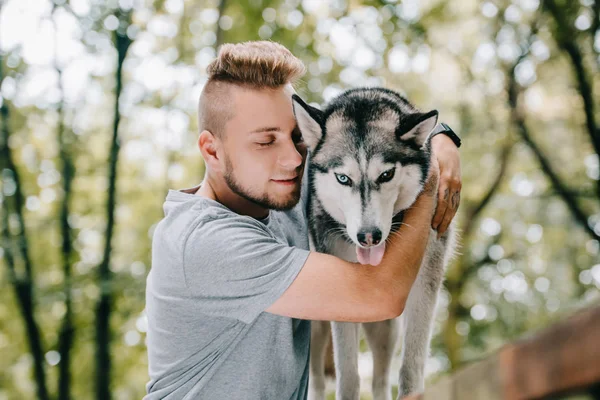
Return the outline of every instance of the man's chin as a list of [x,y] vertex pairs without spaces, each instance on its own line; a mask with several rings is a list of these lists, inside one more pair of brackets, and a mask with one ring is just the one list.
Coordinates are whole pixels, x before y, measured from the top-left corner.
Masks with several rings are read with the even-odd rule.
[[270,208],[274,210],[281,211],[286,211],[291,209],[295,207],[299,202],[301,197],[300,188],[299,186],[293,190],[293,191],[278,195],[274,194],[269,198]]
[[298,195],[299,196],[294,196],[289,199],[285,201],[275,201],[271,200],[269,206],[270,209],[277,211],[287,211],[292,209],[298,204],[300,200],[300,196]]
[[269,190],[261,196],[257,196],[250,191],[237,184],[237,181],[231,176],[226,176],[226,182],[233,193],[263,208],[278,211],[288,211],[295,207],[299,202],[301,195],[301,183],[299,182],[295,185],[281,185],[277,184],[268,188]]

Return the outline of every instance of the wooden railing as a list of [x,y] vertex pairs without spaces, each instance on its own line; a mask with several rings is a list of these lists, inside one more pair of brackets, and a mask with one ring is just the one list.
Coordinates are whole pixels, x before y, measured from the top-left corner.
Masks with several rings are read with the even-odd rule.
[[408,396],[404,400],[495,400],[558,399],[573,394],[581,394],[583,399],[600,399],[600,305],[583,310],[537,334],[505,346],[492,356],[468,366],[426,388],[423,394]]

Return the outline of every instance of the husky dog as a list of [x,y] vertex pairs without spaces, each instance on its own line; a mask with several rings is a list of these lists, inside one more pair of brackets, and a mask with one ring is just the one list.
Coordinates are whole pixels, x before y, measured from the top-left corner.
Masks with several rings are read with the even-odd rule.
[[[403,212],[412,205],[422,190],[428,174],[431,156],[429,135],[437,123],[438,111],[421,112],[396,92],[381,88],[359,88],[349,90],[337,97],[322,111],[308,105],[299,96],[293,95],[293,107],[299,128],[310,150],[308,211],[311,247],[317,251],[335,255],[348,261],[377,265],[383,257],[387,238],[402,226]],[[390,365],[401,329],[403,341],[399,377],[399,397],[424,390],[424,366],[428,353],[434,313],[445,267],[455,252],[455,230],[452,224],[439,240],[432,228],[423,262],[404,309],[402,329],[398,319],[362,324],[373,355],[373,396],[375,400],[391,399],[389,376]],[[359,399],[358,351],[360,323],[331,322],[337,380],[336,399]],[[312,321],[309,399],[325,399],[324,351],[329,338],[329,322]]]

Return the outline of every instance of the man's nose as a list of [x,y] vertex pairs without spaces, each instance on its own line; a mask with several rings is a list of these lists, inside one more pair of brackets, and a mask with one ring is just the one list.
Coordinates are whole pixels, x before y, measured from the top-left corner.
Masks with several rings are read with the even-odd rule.
[[286,144],[279,157],[279,164],[283,167],[287,169],[295,169],[301,165],[303,161],[303,156],[298,150],[294,142],[292,141]]

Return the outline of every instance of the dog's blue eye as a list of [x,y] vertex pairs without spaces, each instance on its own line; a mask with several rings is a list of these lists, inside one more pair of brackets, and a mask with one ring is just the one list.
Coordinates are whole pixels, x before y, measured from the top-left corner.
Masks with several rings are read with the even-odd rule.
[[335,173],[336,178],[337,180],[340,184],[350,186],[352,182],[352,181],[348,176],[343,174],[339,174]]
[[394,177],[395,173],[395,167],[384,172],[378,177],[377,182],[378,183],[382,183],[389,182]]

